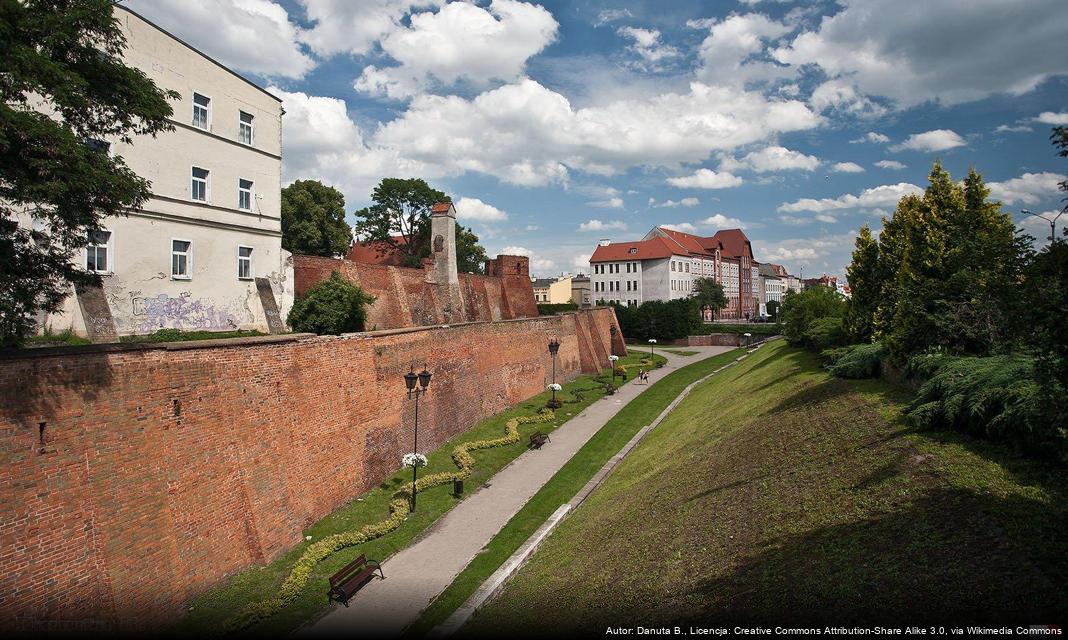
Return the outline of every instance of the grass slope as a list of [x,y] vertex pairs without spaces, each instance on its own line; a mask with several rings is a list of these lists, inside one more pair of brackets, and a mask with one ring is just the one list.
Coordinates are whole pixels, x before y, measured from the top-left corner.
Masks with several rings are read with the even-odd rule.
[[465,630],[472,635],[507,630],[531,633],[544,629],[549,615],[554,632],[577,630],[602,634],[607,626],[656,626],[703,622],[836,624],[893,622],[910,625],[936,621],[1039,624],[1056,623],[1068,607],[1068,475],[1064,469],[1015,457],[1010,451],[950,433],[911,431],[899,417],[908,394],[876,381],[855,382],[831,378],[819,370],[814,355],[777,342],[767,346],[736,367],[700,386],[634,451],[576,513],[563,522],[497,599],[477,613]]
[[541,488],[437,598],[408,632],[408,637],[420,637],[446,619],[541,526],[560,505],[570,500],[640,429],[653,421],[689,384],[731,361],[744,351],[738,349],[696,362],[673,372],[650,387],[607,422],[546,485]]
[[[410,467],[397,471],[378,486],[309,527],[304,534],[312,537],[269,564],[244,571],[192,600],[187,614],[172,631],[181,634],[217,630],[222,623],[245,605],[272,597],[290,572],[295,562],[309,545],[329,535],[353,530],[388,518],[391,496],[402,484],[411,480]],[[419,493],[417,510],[396,530],[359,546],[343,549],[318,564],[297,600],[277,614],[247,630],[247,635],[281,634],[296,628],[328,607],[327,578],[362,553],[375,560],[383,560],[404,548],[458,502],[451,494],[451,485],[444,485]],[[471,478],[465,481],[466,496],[526,450],[530,434],[538,430],[549,433],[604,395],[604,384],[589,376],[582,376],[566,384],[556,396],[565,403],[556,412],[556,423],[519,425],[520,441],[512,445],[473,452],[476,462]],[[497,438],[505,434],[505,423],[513,417],[536,414],[547,402],[550,392],[545,392],[513,408],[487,419],[428,454],[428,466],[420,471],[420,476],[457,469],[450,456],[454,447],[461,442]],[[619,361],[624,365],[636,365],[646,354],[631,354]]]

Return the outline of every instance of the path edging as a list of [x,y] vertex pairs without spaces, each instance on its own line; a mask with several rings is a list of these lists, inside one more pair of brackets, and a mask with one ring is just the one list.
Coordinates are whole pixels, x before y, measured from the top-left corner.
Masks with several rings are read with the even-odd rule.
[[499,593],[511,578],[563,519],[585,501],[588,497],[649,432],[659,425],[695,387],[723,371],[738,364],[759,347],[780,336],[772,336],[755,344],[743,355],[687,385],[657,417],[652,423],[643,427],[611,458],[600,469],[569,502],[563,504],[461,605],[443,622],[432,629],[427,637],[442,638],[450,636],[460,629],[480,607]]

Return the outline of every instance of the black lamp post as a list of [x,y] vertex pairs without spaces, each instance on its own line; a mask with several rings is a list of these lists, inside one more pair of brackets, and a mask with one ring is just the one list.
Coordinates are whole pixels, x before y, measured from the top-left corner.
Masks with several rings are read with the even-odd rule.
[[[412,365],[410,371],[403,375],[405,382],[409,399],[414,395],[415,399],[415,424],[413,448],[413,454],[418,454],[418,419],[419,397],[427,392],[432,375],[427,369],[425,365],[423,371],[417,374],[414,371],[414,365]],[[411,511],[415,512],[416,506],[416,489],[417,471],[418,467],[413,458],[413,481],[411,499]],[[418,387],[415,385],[418,381]]]
[[654,345],[656,344],[656,340],[654,339],[649,339],[650,349],[650,360],[653,360],[654,350]]
[[555,378],[556,360],[560,345],[558,338],[552,337],[548,344],[548,350],[552,359],[552,386],[551,384],[552,398],[549,405],[555,410],[557,407],[557,401],[555,395],[556,391],[555,384]]

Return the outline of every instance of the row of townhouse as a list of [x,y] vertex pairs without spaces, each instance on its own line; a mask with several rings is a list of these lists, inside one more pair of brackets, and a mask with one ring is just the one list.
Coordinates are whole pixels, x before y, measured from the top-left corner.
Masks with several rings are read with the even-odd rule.
[[721,230],[712,236],[703,237],[663,227],[654,227],[642,240],[622,242],[600,241],[590,260],[592,293],[594,300],[630,305],[637,305],[654,300],[664,301],[689,297],[694,293],[694,281],[701,278],[711,278],[722,285],[728,304],[717,316],[721,319],[751,319],[765,313],[768,300],[780,301],[788,290],[800,291],[800,280],[791,277],[781,265],[760,264],[754,259],[751,242],[741,229]]
[[[242,77],[120,4],[113,9],[127,40],[124,63],[142,71],[160,87],[177,91],[181,96],[172,102],[172,131],[155,136],[137,136],[129,145],[119,140],[86,141],[122,158],[132,171],[151,182],[151,197],[141,208],[107,219],[77,259],[85,269],[101,275],[102,287],[73,291],[59,312],[37,319],[41,329],[66,330],[104,340],[117,335],[147,333],[163,328],[207,330],[251,329],[279,331],[292,301],[292,259],[281,247],[281,121],[283,110],[280,99]],[[24,215],[18,222],[47,230],[40,222]],[[48,113],[48,104],[42,100],[34,106]]]

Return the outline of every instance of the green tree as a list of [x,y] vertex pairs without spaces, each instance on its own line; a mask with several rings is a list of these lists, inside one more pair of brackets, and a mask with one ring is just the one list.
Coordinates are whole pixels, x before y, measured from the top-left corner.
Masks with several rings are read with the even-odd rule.
[[345,199],[341,192],[316,180],[298,180],[281,190],[281,208],[282,248],[297,254],[328,257],[343,256],[352,244],[352,230],[345,220]]
[[456,250],[457,268],[459,272],[480,274],[484,273],[485,262],[488,258],[485,248],[479,244],[479,239],[472,229],[457,225],[456,234]]
[[[0,345],[18,344],[33,330],[36,313],[57,311],[73,284],[93,285],[100,280],[75,258],[107,216],[125,215],[126,210],[140,207],[150,197],[150,183],[133,172],[120,156],[108,153],[108,142],[132,143],[135,135],[154,135],[172,128],[166,119],[173,113],[169,101],[181,98],[179,94],[159,89],[143,72],[123,64],[122,55],[126,42],[109,0],[0,0],[0,225]],[[33,108],[30,95],[42,98],[54,117]],[[18,224],[21,215],[24,222],[32,217],[36,224]]]
[[856,240],[851,263],[847,269],[847,278],[853,295],[847,302],[845,325],[850,338],[853,342],[868,342],[873,337],[876,312],[883,288],[879,272],[879,244],[874,238],[868,225],[864,224],[861,228]]
[[698,309],[702,309],[707,306],[717,311],[726,307],[728,303],[722,285],[711,278],[696,278],[693,283],[693,297],[698,305]]
[[366,241],[379,241],[392,247],[402,255],[407,266],[417,267],[421,259],[429,253],[430,214],[432,205],[439,202],[448,202],[452,200],[443,192],[432,188],[422,179],[383,178],[371,194],[374,204],[355,213],[358,219],[354,227],[357,236]]
[[367,294],[358,286],[342,277],[338,272],[333,271],[330,278],[311,287],[306,293],[295,300],[287,319],[293,331],[335,335],[365,330],[366,306],[374,301],[374,297]]
[[[800,293],[788,292],[784,298],[780,312],[780,325],[784,335],[791,344],[808,344],[817,335],[821,347],[830,346],[822,344],[825,335],[841,336],[841,322],[846,310],[844,299],[833,288],[825,286],[813,286]],[[823,321],[828,318],[838,323],[838,330],[834,329],[832,322]]]
[[774,300],[770,300],[766,305],[767,312],[769,317],[774,321],[778,321],[781,302]]

